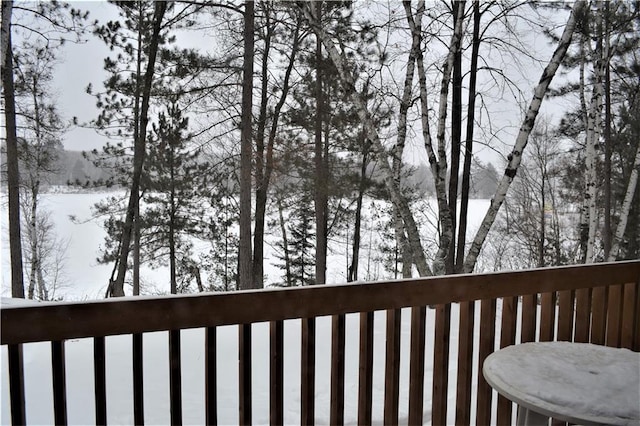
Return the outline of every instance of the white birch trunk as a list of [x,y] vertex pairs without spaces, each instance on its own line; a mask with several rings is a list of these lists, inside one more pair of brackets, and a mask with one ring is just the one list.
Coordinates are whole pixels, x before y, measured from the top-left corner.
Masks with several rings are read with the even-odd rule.
[[364,125],[368,136],[372,143],[373,148],[380,158],[380,171],[393,204],[398,210],[403,220],[411,248],[413,258],[420,276],[428,276],[433,274],[427,264],[418,229],[406,199],[401,193],[400,188],[395,184],[387,152],[381,142],[376,128],[366,107],[366,102],[355,87],[355,79],[351,72],[346,66],[346,60],[339,52],[314,15],[309,2],[298,2],[306,19],[323,44],[329,56],[336,67],[346,91],[351,97],[358,112],[358,116]]
[[524,120],[517,137],[512,152],[508,157],[509,161],[486,214],[475,237],[463,266],[463,271],[469,273],[473,271],[478,256],[491,227],[504,200],[507,192],[515,176],[520,164],[523,151],[526,147],[529,136],[534,124],[548,87],[569,47],[576,23],[576,17],[585,7],[585,1],[577,1],[574,5],[557,47],[549,63],[544,70],[536,88]]
[[[588,237],[586,247],[585,263],[590,263],[594,262],[596,232],[598,221],[598,215],[596,203],[597,193],[597,174],[596,170],[597,162],[596,146],[600,138],[600,130],[602,123],[601,114],[602,106],[604,71],[603,67],[604,61],[602,55],[602,43],[598,41],[594,56],[596,61],[594,66],[595,82],[589,107],[586,147],[585,164],[585,189],[584,196],[585,200],[584,204],[588,212]],[[602,24],[602,14],[599,9],[596,13],[596,28],[601,28]],[[599,33],[598,37],[602,37]]]
[[[438,207],[440,227],[440,235],[439,248],[434,261],[434,273],[439,276],[445,273],[445,261],[453,236],[453,220],[448,204],[446,180],[448,168],[446,156],[446,146],[445,135],[448,101],[448,94],[455,55],[461,46],[462,28],[462,23],[464,15],[464,1],[458,6],[458,15],[456,19],[456,24],[447,56],[443,68],[439,105],[437,137],[438,145],[438,156],[434,151],[430,130],[428,114],[428,99],[426,83],[426,74],[422,52],[420,50],[416,57],[419,75],[422,127],[424,143],[435,185]],[[421,28],[412,22],[410,6],[405,2],[405,11],[413,37],[421,38]]]
[[[411,49],[407,61],[404,86],[400,105],[398,121],[396,143],[393,152],[392,171],[395,184],[398,188],[402,188],[401,176],[402,166],[402,157],[406,142],[407,126],[407,116],[412,100],[412,90],[415,71],[416,57],[420,52],[421,37],[413,32]],[[404,278],[411,276],[412,265],[413,261],[411,260],[409,242],[405,232],[405,227],[398,209],[394,206],[393,212],[395,233],[402,254],[401,259],[403,264],[402,269]],[[415,25],[421,27],[422,18],[425,8],[424,0],[419,0],[415,20]],[[410,6],[410,2],[403,2],[406,8]],[[413,24],[412,20],[409,25]]]
[[639,142],[635,157],[634,166],[630,176],[629,181],[622,206],[620,215],[620,219],[614,236],[612,248],[609,254],[608,261],[615,261],[619,251],[621,242],[626,228],[629,213],[635,192],[638,180],[638,175],[640,171],[640,144]]

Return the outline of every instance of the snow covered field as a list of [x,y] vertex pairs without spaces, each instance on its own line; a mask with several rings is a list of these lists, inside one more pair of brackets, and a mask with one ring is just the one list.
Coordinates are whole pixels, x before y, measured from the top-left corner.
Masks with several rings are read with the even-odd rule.
[[[67,286],[58,293],[69,300],[100,299],[111,270],[111,265],[98,265],[95,259],[104,234],[97,222],[74,224],[67,218],[71,213],[80,219],[89,217],[91,205],[104,195],[98,194],[52,194],[44,196],[44,205],[51,210],[58,234],[70,238],[65,268]],[[66,342],[68,419],[71,424],[89,424],[94,421],[92,343],[89,338]],[[144,338],[145,419],[148,424],[169,424],[168,338],[165,332],[146,334]],[[131,366],[131,338],[127,336],[107,337],[107,409],[109,424],[131,424],[133,420]],[[50,424],[54,421],[51,390],[50,345],[45,343],[24,345],[27,421],[31,424]],[[184,424],[203,424],[204,417],[204,331],[197,329],[182,331],[182,371]],[[220,424],[236,424],[238,420],[237,358],[238,344],[236,327],[221,327],[218,331],[218,400]],[[268,324],[254,324],[253,329],[253,419],[255,424],[268,424],[269,383]],[[299,424],[300,322],[293,320],[285,323],[284,421],[288,424]],[[316,419],[319,424],[327,424],[329,420],[330,376],[321,372],[329,371],[331,318],[319,318],[317,326],[316,385]],[[359,319],[357,315],[348,315],[346,325],[345,422],[354,425],[357,419],[358,359]],[[385,314],[379,311],[375,318],[374,341],[373,420],[380,422],[383,414],[385,342]],[[409,310],[403,310],[402,349],[400,385],[400,418],[406,422],[408,407],[408,386]],[[6,347],[0,351],[1,385],[1,423],[10,423]],[[345,255],[334,250],[329,263],[329,279],[335,282],[344,281]],[[471,209],[474,214],[469,228],[472,235],[490,203],[486,200],[473,201]],[[5,236],[2,246],[2,296],[8,296],[8,249]],[[450,355],[453,361],[457,356],[458,309],[456,304],[452,308],[452,344]],[[433,335],[427,332],[426,340],[427,348],[425,376],[431,377],[433,358]],[[166,270],[143,270],[145,280],[163,282],[167,276]],[[425,383],[425,420],[429,419],[431,383]],[[434,310],[427,310],[427,330],[433,330]],[[449,383],[455,384],[456,363],[452,362]],[[272,265],[266,268],[267,273],[280,273]],[[451,405],[455,399],[455,388],[449,393]],[[455,413],[449,409],[449,420],[453,423]],[[3,236],[7,228],[3,222]]]
[[[104,244],[105,231],[101,228],[101,220],[91,220],[91,207],[97,202],[107,197],[110,193],[49,193],[42,195],[41,210],[50,212],[56,235],[62,240],[68,241],[68,246],[62,264],[62,286],[56,290],[55,295],[66,300],[90,300],[103,298],[113,265],[109,264],[98,264],[99,247]],[[361,279],[380,279],[393,277],[384,274],[384,269],[378,260],[380,253],[375,253],[379,246],[380,236],[378,230],[367,230],[373,219],[364,216],[360,268]],[[351,249],[344,237],[330,239],[327,279],[329,283],[346,283],[346,257],[351,255]],[[148,289],[150,293],[169,293],[169,276],[168,267],[155,269],[141,266],[141,284]],[[10,277],[7,220],[6,214],[1,214],[0,221],[2,231],[0,235],[1,243],[0,257],[2,270],[2,283],[0,295],[4,297],[10,297]],[[267,284],[275,282],[284,274],[276,265],[280,261],[275,258],[274,248],[276,240],[280,238],[278,231],[266,234],[265,255],[265,274]],[[422,232],[426,247],[430,247],[430,241],[436,238],[434,229],[436,206],[435,200],[430,200],[426,208],[416,213],[416,219],[425,222]],[[470,200],[468,234],[468,240],[473,237],[489,205],[490,200]],[[372,205],[372,200],[365,200],[365,216],[367,207]],[[6,207],[6,194],[2,194],[2,205]],[[71,220],[70,216],[76,217],[76,224]],[[131,288],[127,287],[124,291],[130,294]],[[376,201],[376,206],[380,206],[382,202]]]

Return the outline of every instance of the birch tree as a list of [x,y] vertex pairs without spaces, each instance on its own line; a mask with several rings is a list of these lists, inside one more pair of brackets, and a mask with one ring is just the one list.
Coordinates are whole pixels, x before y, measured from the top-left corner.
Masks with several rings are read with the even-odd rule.
[[640,171],[640,142],[636,153],[633,167],[626,190],[620,214],[620,219],[616,228],[613,241],[612,248],[609,254],[607,261],[614,261],[618,255],[620,250],[620,244],[623,238],[627,224],[630,209],[636,190],[638,179],[638,175]]
[[515,176],[521,161],[523,151],[526,147],[528,139],[533,127],[545,94],[569,47],[576,25],[576,17],[581,14],[585,7],[585,1],[576,1],[569,16],[565,27],[550,61],[544,70],[537,85],[521,126],[512,150],[508,157],[508,164],[487,212],[473,241],[463,265],[463,272],[469,273],[473,271],[476,262],[485,240],[500,208],[505,199],[508,190]]
[[333,41],[326,33],[308,3],[299,3],[306,19],[319,38],[338,72],[339,76],[357,111],[358,115],[364,126],[373,148],[380,161],[380,172],[392,201],[397,207],[403,220],[412,251],[413,259],[421,276],[432,275],[431,270],[428,266],[415,220],[411,212],[407,201],[394,181],[388,155],[381,141],[372,117],[366,107],[366,102],[356,88],[356,79],[347,65],[347,60],[336,47]]

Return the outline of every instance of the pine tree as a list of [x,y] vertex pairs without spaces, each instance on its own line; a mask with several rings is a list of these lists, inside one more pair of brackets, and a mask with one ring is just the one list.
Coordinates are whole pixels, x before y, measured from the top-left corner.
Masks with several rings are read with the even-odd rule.
[[171,294],[178,293],[178,281],[185,283],[186,277],[192,276],[194,262],[191,243],[187,237],[194,234],[197,229],[196,219],[203,215],[202,206],[196,192],[207,166],[198,162],[199,151],[189,146],[188,119],[182,115],[180,102],[175,101],[166,106],[166,111],[159,113],[157,126],[154,123],[146,160],[143,186],[145,190],[142,200],[142,209],[140,219],[143,231],[141,260],[147,260],[153,265],[165,265],[169,261]]
[[[312,285],[316,283],[314,272],[315,270],[314,240],[315,236],[314,223],[314,214],[313,203],[310,192],[306,191],[293,196],[289,204],[292,207],[286,220],[288,236],[286,240],[286,248],[282,241],[276,245],[281,250],[286,250],[286,252],[282,252],[276,256],[278,259],[287,261],[289,276],[283,276],[285,285],[298,286]],[[281,268],[286,269],[287,264],[279,264]]]

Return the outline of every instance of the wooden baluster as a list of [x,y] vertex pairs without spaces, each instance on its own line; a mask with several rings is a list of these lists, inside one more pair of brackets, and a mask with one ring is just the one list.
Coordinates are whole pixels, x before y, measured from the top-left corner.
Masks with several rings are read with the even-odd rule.
[[558,320],[557,341],[573,341],[574,315],[574,291],[560,291],[558,294]]
[[475,302],[463,302],[459,304],[460,314],[458,348],[458,364],[456,394],[456,418],[455,423],[459,425],[464,424],[470,424],[471,393],[473,362],[474,340],[474,328]]
[[580,289],[576,291],[576,303],[575,326],[574,342],[589,343],[590,325],[591,301],[591,289]]
[[432,394],[432,424],[447,424],[447,404],[448,382],[449,358],[450,334],[451,304],[442,304],[436,306],[436,313],[434,337],[433,389]]
[[106,425],[106,379],[105,356],[105,337],[100,336],[93,339],[94,347],[94,383],[95,405],[95,413],[96,425]]
[[622,308],[622,299],[623,285],[614,285],[609,287],[608,307],[606,341],[606,345],[612,347],[620,347],[621,341],[621,330]]
[[207,327],[205,338],[205,420],[207,425],[217,425],[217,331],[216,327]]
[[65,360],[64,341],[53,341],[51,344],[53,391],[54,413],[54,420],[56,425],[67,425],[66,391]]
[[315,351],[316,329],[316,318],[307,318],[302,320],[301,335],[301,342],[302,346],[301,351],[301,425],[311,425],[315,424]]
[[476,426],[482,426],[492,424],[491,417],[492,395],[492,389],[485,379],[482,372],[482,366],[485,360],[495,349],[495,335],[496,331],[495,327],[496,317],[496,299],[481,300],[479,354],[477,400]]
[[284,371],[283,366],[284,338],[284,321],[272,321],[270,324],[270,425],[283,425],[283,375]]
[[372,389],[373,367],[373,349],[374,327],[374,312],[365,312],[360,313],[359,360],[359,376],[358,399],[358,425],[370,425],[372,421]]
[[[501,329],[500,348],[503,348],[515,344],[518,298],[516,297],[504,297],[502,307]],[[501,395],[498,395],[498,403],[497,420],[496,424],[501,425],[506,425],[511,424],[512,410],[513,403]]]
[[539,341],[554,341],[554,333],[556,310],[557,295],[555,291],[541,294],[541,311],[540,320]]
[[410,371],[409,376],[409,408],[408,425],[423,424],[424,384],[425,344],[426,322],[426,307],[413,307],[411,311]]
[[182,425],[182,409],[181,376],[181,334],[180,330],[170,330],[169,335],[170,373],[170,415],[172,425]]
[[400,351],[401,309],[387,310],[386,335],[386,350],[384,412],[383,414],[384,420],[384,424],[398,424],[398,418],[399,379]]
[[136,425],[140,425],[144,424],[144,393],[143,370],[143,335],[139,333],[132,334],[132,347],[133,391],[134,421]]
[[537,308],[537,294],[533,294],[531,295],[524,295],[522,298],[522,307],[521,330],[521,342],[523,343],[536,341]]
[[592,314],[591,335],[590,342],[596,344],[601,345],[605,344],[606,320],[607,301],[608,291],[607,287],[595,287],[592,292]]
[[636,294],[635,301],[635,319],[634,330],[635,330],[633,338],[633,350],[640,353],[640,281],[639,279],[635,285],[636,287],[635,296]]
[[11,420],[13,425],[22,425],[26,424],[24,379],[23,360],[23,353],[22,344],[16,345],[8,345],[9,385],[11,411]]
[[633,283],[624,284],[623,295],[623,309],[622,318],[621,341],[621,347],[631,349],[633,348],[634,315],[640,315],[640,312],[634,313],[637,286]]
[[332,316],[332,331],[331,354],[331,379],[330,384],[331,388],[330,397],[330,425],[340,425],[344,424],[344,386],[345,364],[345,316],[342,314]]
[[252,422],[252,368],[252,341],[251,343],[252,333],[251,324],[243,324],[239,326],[239,423],[242,425],[250,425]]

